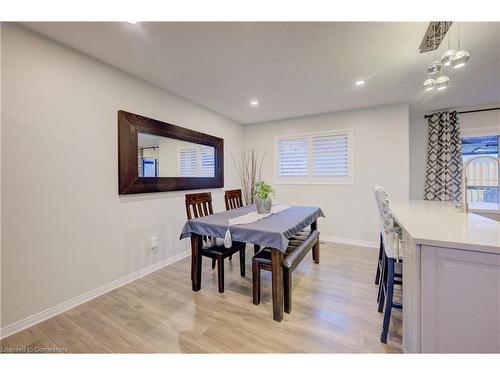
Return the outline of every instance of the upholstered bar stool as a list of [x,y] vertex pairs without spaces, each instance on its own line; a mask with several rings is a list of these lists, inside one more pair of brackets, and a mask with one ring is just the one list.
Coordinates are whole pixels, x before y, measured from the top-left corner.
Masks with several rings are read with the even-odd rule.
[[379,214],[380,228],[380,249],[376,281],[379,281],[378,306],[378,311],[384,313],[382,326],[381,341],[386,344],[389,327],[391,314],[393,308],[401,309],[402,305],[393,301],[395,284],[402,284],[402,277],[401,262],[399,262],[399,249],[400,229],[395,224],[389,206],[389,202],[387,192],[383,187],[375,185],[373,188]]

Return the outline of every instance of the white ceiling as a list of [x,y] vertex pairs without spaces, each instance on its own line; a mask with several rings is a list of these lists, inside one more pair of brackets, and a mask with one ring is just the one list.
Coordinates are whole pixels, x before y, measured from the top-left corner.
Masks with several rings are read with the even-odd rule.
[[[471,51],[471,61],[465,68],[446,71],[451,80],[449,89],[439,92],[422,92],[421,83],[426,77],[425,68],[432,58],[432,53],[419,54],[418,49],[428,23],[355,23],[349,22],[305,23],[165,23],[66,23],[23,23],[26,27],[96,58],[242,123],[251,123],[398,102],[410,102],[413,111],[426,111],[444,108],[481,105],[500,102],[500,23],[461,23],[462,47]],[[456,44],[457,24],[451,27],[452,43]],[[367,80],[365,87],[356,87],[353,82],[359,79]],[[249,101],[256,98],[261,104],[257,107],[250,107]],[[441,46],[438,54],[443,52],[445,46]]]

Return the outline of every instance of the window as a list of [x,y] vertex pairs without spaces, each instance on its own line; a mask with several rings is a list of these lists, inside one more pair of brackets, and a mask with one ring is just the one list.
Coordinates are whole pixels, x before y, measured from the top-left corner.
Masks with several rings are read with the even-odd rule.
[[278,140],[278,161],[279,159],[278,172],[278,176],[307,176],[308,168],[308,138],[284,138]]
[[466,170],[467,184],[467,197],[470,209],[482,209],[499,210],[499,166],[497,162],[487,156],[498,158],[499,154],[499,136],[480,136],[478,137],[464,137],[462,140],[462,154],[464,167],[469,160],[470,162]]
[[185,148],[179,148],[179,161],[180,177],[215,177],[215,148],[208,146],[197,146],[199,147]]
[[198,164],[198,153],[196,148],[189,149],[185,148],[180,149],[180,176],[185,177],[192,177],[197,176]]
[[200,154],[200,165],[201,163],[200,173],[202,177],[214,177],[215,163],[215,150],[213,147],[203,146],[199,148]]
[[139,176],[141,177],[159,177],[158,164],[158,160],[155,158],[144,158],[142,161],[143,164],[142,169],[142,175]]
[[337,134],[335,135],[316,136],[312,138],[313,144],[313,176],[327,176],[344,177],[348,176],[349,171],[348,156],[348,134]]
[[337,131],[291,136],[280,136],[275,139],[275,156],[276,162],[275,175],[277,183],[286,184],[348,184],[353,182],[352,149],[352,130]]
[[158,146],[138,146],[138,173],[139,177],[159,177],[159,156],[158,152],[159,150]]

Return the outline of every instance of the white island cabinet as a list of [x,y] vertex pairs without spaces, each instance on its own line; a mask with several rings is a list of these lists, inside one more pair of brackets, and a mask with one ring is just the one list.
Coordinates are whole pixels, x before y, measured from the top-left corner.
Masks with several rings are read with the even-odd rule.
[[403,229],[403,236],[400,244],[403,261],[403,350],[407,353],[500,353],[500,223],[492,219],[470,213],[462,213],[450,204],[426,201],[398,201],[390,203],[394,218]]

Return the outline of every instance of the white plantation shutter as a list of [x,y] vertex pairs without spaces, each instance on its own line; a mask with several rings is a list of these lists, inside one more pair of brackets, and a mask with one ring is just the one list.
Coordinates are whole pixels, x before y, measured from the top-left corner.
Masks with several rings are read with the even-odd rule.
[[183,177],[196,177],[198,169],[198,153],[196,148],[189,149],[185,148],[180,150],[180,175]]
[[280,184],[349,184],[353,183],[352,143],[353,133],[352,129],[336,130],[319,133],[314,133],[295,136],[281,136],[275,138],[275,159],[276,163],[275,172],[276,182]]
[[200,149],[200,171],[201,177],[215,177],[215,159],[214,148],[209,146],[201,146]]
[[348,147],[348,133],[342,134],[315,136],[312,137],[312,151],[313,157],[312,176],[348,176],[349,172]]
[[308,138],[283,138],[278,140],[278,176],[307,176],[308,172]]

